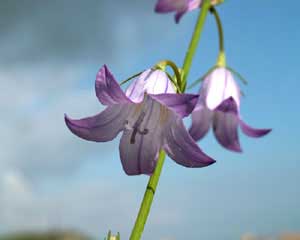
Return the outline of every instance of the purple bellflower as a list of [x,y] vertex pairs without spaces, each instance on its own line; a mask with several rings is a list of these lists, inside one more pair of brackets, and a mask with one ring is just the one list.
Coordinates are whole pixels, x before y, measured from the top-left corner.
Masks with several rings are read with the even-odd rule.
[[97,97],[102,104],[108,106],[105,110],[94,116],[78,120],[73,120],[65,115],[65,121],[69,129],[76,135],[87,140],[99,142],[104,142],[112,140],[121,132],[123,132],[120,142],[119,149],[122,166],[127,175],[152,174],[155,168],[160,149],[162,149],[177,163],[186,167],[204,167],[216,162],[201,151],[197,144],[188,133],[183,123],[182,118],[190,114],[197,103],[198,95],[188,94],[176,94],[170,81],[166,73],[160,70],[150,69],[145,71],[131,83],[125,93],[121,89],[119,85],[105,64],[99,71],[96,78],[95,88]]
[[178,23],[183,15],[187,12],[191,11],[200,7],[202,0],[158,0],[158,1],[155,7],[155,11],[159,13],[165,13],[172,12],[176,12],[175,17],[176,24],[177,23]]
[[241,92],[230,71],[224,67],[218,67],[208,74],[203,81],[200,91],[200,95],[196,106],[192,113],[192,124],[189,132],[192,137],[197,141],[204,137],[212,124],[214,134],[220,144],[227,149],[238,152],[242,151],[240,146],[237,129],[240,125],[242,132],[251,137],[260,137],[265,135],[271,131],[271,129],[254,129],[241,120],[240,113],[240,98]]

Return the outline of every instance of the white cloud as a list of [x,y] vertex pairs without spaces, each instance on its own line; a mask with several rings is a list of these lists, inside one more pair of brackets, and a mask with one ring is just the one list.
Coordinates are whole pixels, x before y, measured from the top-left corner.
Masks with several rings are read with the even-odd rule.
[[[1,207],[0,218],[1,225],[0,229],[5,232],[14,231],[38,230],[61,229],[77,229],[97,237],[105,236],[108,230],[119,231],[124,235],[128,235],[132,224],[136,209],[133,203],[135,201],[131,193],[132,189],[124,189],[116,184],[106,181],[106,179],[96,179],[99,181],[87,181],[80,183],[73,184],[67,188],[62,188],[54,194],[49,192],[31,192],[27,186],[25,187],[23,182],[16,174],[12,174],[0,180],[1,185],[7,187],[5,191],[1,188],[1,193],[6,197],[5,201],[0,198]],[[6,228],[2,230],[3,226],[3,222]]]
[[[64,113],[68,113],[71,117],[78,118],[87,116],[100,112],[103,108],[96,99],[92,80],[88,79],[90,86],[83,88],[79,87],[87,76],[96,75],[87,72],[88,64],[96,61],[101,64],[105,61],[116,62],[125,57],[133,46],[144,45],[142,30],[145,26],[140,22],[134,21],[130,15],[126,16],[126,21],[108,21],[112,24],[107,25],[108,19],[112,18],[111,14],[101,15],[116,10],[108,1],[106,8],[87,7],[92,11],[100,14],[84,14],[80,21],[85,23],[83,28],[78,28],[82,24],[74,24],[74,19],[66,19],[64,10],[55,4],[47,3],[48,14],[32,14],[30,10],[40,13],[39,8],[44,8],[44,4],[29,4],[25,7],[19,6],[12,20],[12,14],[1,14],[1,17],[9,18],[9,23],[2,31],[6,31],[0,45],[1,54],[0,80],[1,84],[0,105],[1,116],[0,123],[1,142],[0,147],[0,176],[6,176],[0,179],[0,196],[6,196],[0,199],[0,232],[29,229],[45,229],[51,227],[77,227],[96,235],[98,230],[104,233],[112,227],[126,235],[132,226],[128,219],[132,218],[139,203],[133,204],[132,195],[116,186],[111,186],[103,179],[103,184],[87,187],[85,181],[80,182],[70,190],[64,180],[80,169],[88,159],[99,153],[104,154],[116,149],[115,143],[98,144],[81,140],[70,133],[66,127],[63,118]],[[40,189],[38,185],[42,182],[61,178],[55,182],[55,190]],[[152,13],[143,3],[135,6],[147,11],[134,11],[145,20]],[[9,3],[8,10],[14,10],[15,4]],[[122,13],[129,4],[121,3]],[[57,18],[53,19],[51,12],[58,13]],[[101,199],[106,197],[107,201],[101,205]],[[85,13],[79,6],[78,12]],[[108,223],[115,223],[110,227]],[[19,18],[24,15],[29,17]],[[95,19],[91,22],[91,16]],[[71,38],[72,41],[64,41]]]
[[[63,118],[64,113],[68,113],[71,117],[78,118],[94,114],[103,110],[95,95],[93,86],[88,90],[77,88],[79,80],[85,73],[81,67],[67,65],[61,66],[57,65],[47,66],[40,66],[9,69],[1,69],[0,74],[1,83],[6,91],[1,97],[0,110],[6,114],[0,117],[0,131],[2,135],[0,149],[0,233],[13,231],[32,230],[45,230],[53,228],[75,228],[96,236],[105,235],[109,229],[121,232],[123,236],[129,235],[135,218],[140,199],[135,197],[133,188],[124,190],[113,179],[97,178],[92,178],[91,182],[82,179],[71,184],[64,180],[82,168],[87,159],[99,154],[105,154],[116,148],[115,143],[100,144],[84,141],[76,137],[66,128]],[[55,189],[44,189],[41,183],[51,181]]]
[[[69,173],[71,169],[77,167],[82,157],[88,154],[95,145],[75,138],[66,128],[63,117],[66,112],[74,117],[83,117],[100,112],[103,108],[99,103],[96,98],[93,90],[82,90],[70,87],[71,83],[76,84],[83,73],[82,69],[71,66],[57,66],[54,68],[49,67],[48,69],[37,66],[33,69],[17,69],[13,72],[4,70],[0,71],[0,79],[3,79],[2,85],[6,90],[0,102],[0,110],[5,113],[0,120],[0,129],[2,136],[1,151],[1,166],[5,166],[23,171],[25,175],[31,175],[36,172],[37,175],[52,174],[57,175]],[[101,149],[105,151],[107,145]]]
[[0,184],[0,188],[2,193],[1,198],[2,201],[7,202],[6,198],[10,199],[11,198],[15,199],[19,201],[23,201],[31,197],[31,190],[25,178],[19,173],[14,170],[10,171],[11,170],[6,170],[6,171],[2,176],[1,174]]

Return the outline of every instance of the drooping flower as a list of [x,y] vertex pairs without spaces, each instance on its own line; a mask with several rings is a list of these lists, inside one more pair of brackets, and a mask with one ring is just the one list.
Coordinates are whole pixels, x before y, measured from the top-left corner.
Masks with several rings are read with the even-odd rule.
[[248,136],[257,138],[265,135],[271,131],[271,129],[255,129],[246,124],[240,117],[240,100],[241,92],[230,71],[224,67],[218,67],[208,74],[204,80],[201,87],[198,102],[192,113],[192,124],[189,130],[190,135],[197,141],[204,137],[212,124],[214,134],[220,144],[227,149],[238,152],[242,151],[240,146],[238,134],[238,127],[239,125],[244,134],[248,135]]
[[198,96],[190,94],[176,94],[170,81],[166,73],[160,70],[150,69],[143,72],[139,77],[135,79],[124,93],[108,68],[104,65],[97,74],[95,87],[96,91],[96,95],[101,103],[107,107],[104,111],[94,116],[77,120],[73,120],[66,116],[65,117],[66,124],[75,135],[87,140],[99,142],[104,142],[112,140],[121,132],[123,132],[120,142],[119,149],[122,165],[124,170],[128,175],[147,174],[153,174],[160,149],[165,150],[168,155],[177,163],[187,167],[204,167],[216,162],[208,156],[204,154],[192,138],[188,133],[181,119],[190,114],[197,102]]
[[175,16],[175,20],[177,24],[178,23],[183,15],[187,12],[199,8],[202,2],[202,0],[158,0],[158,1],[155,7],[155,11],[159,13],[163,13],[176,12]]

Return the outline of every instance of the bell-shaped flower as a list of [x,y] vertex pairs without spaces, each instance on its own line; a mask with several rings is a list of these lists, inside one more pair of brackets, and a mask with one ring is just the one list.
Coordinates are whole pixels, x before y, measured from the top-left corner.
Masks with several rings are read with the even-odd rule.
[[196,106],[192,113],[192,124],[189,130],[190,135],[197,141],[205,136],[209,129],[212,123],[213,132],[219,143],[224,147],[230,150],[238,152],[242,151],[240,146],[238,134],[238,126],[240,126],[241,130],[247,135],[251,137],[260,137],[265,135],[271,131],[271,129],[255,129],[246,124],[240,117],[240,100],[241,92],[230,71],[224,67],[218,67],[208,74],[203,81],[200,91],[200,95]]
[[197,103],[198,95],[186,94],[176,94],[170,81],[166,73],[160,70],[150,69],[145,71],[131,83],[125,93],[121,89],[119,85],[107,67],[103,66],[100,70],[97,75],[95,87],[97,96],[100,102],[107,107],[104,111],[94,116],[78,120],[73,120],[66,116],[65,117],[66,124],[75,135],[87,140],[99,142],[104,142],[112,140],[121,132],[123,132],[120,142],[119,149],[122,165],[124,170],[128,175],[147,174],[152,174],[155,168],[160,149],[162,149],[177,163],[186,167],[204,167],[216,162],[203,153],[196,143],[188,133],[183,123],[182,118],[190,114]]
[[202,2],[202,0],[158,0],[158,1],[155,7],[155,11],[159,13],[165,13],[172,12],[176,12],[175,17],[176,24],[177,23],[178,23],[183,15],[187,12],[199,8]]

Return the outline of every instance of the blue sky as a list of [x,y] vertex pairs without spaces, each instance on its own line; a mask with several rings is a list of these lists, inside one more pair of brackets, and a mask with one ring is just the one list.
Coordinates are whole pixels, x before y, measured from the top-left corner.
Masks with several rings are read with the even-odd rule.
[[[0,109],[3,115],[0,119],[0,131],[3,137],[0,146],[0,233],[19,230],[62,228],[77,228],[96,237],[103,237],[109,229],[121,232],[122,239],[128,239],[147,182],[148,176],[127,177],[121,168],[118,152],[119,139],[103,144],[87,142],[73,136],[64,125],[63,115],[66,111],[72,117],[82,117],[94,114],[102,110],[94,94],[95,75],[102,64],[106,63],[120,81],[164,59],[171,59],[181,66],[197,15],[197,11],[184,16],[179,25],[174,24],[173,15],[158,15],[153,12],[155,1],[79,1],[64,0],[55,2],[49,0],[42,2],[29,0],[24,3],[14,0],[5,0],[0,2],[0,81],[4,90],[0,96]],[[297,184],[300,180],[300,151],[298,145],[300,115],[298,106],[300,83],[298,77],[298,63],[300,35],[298,28],[300,3],[295,0],[284,3],[280,1],[228,1],[218,8],[225,31],[225,46],[228,64],[246,77],[249,82],[247,86],[240,85],[246,95],[242,100],[241,112],[244,120],[255,127],[272,127],[272,134],[260,139],[251,139],[240,134],[241,141],[244,152],[240,154],[231,153],[219,146],[211,133],[199,144],[206,153],[217,159],[217,163],[205,169],[186,169],[168,159],[165,164],[143,239],[177,240],[182,239],[238,239],[246,233],[274,236],[283,232],[300,231],[300,191]],[[200,77],[215,63],[218,47],[216,26],[213,18],[209,15],[188,82]],[[197,86],[189,92],[198,92]]]

